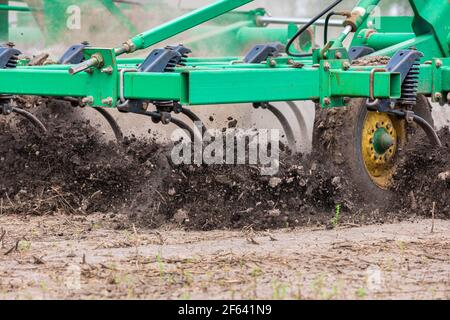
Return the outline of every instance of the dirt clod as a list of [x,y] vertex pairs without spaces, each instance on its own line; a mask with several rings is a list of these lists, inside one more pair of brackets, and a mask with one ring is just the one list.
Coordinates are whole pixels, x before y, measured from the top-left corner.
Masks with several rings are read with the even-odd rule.
[[132,221],[155,228],[173,221],[187,229],[209,230],[214,229],[238,229],[249,226],[256,230],[283,227],[326,225],[344,223],[354,224],[383,223],[422,215],[428,217],[434,202],[437,218],[450,218],[448,202],[450,187],[448,175],[450,168],[450,134],[446,128],[439,132],[444,148],[431,150],[426,140],[419,141],[409,150],[396,175],[393,190],[397,195],[394,202],[379,204],[375,210],[369,209],[355,198],[344,173],[335,171],[325,166],[317,156],[292,155],[283,151],[279,173],[273,177],[262,176],[259,169],[253,166],[235,165],[192,166],[188,165],[175,166],[168,160],[170,147],[160,145],[151,140],[143,140],[130,137],[122,143],[107,142],[89,122],[78,117],[76,109],[66,105],[57,104],[59,112],[55,112],[55,102],[32,101],[33,111],[41,117],[49,128],[49,136],[41,136],[25,122],[0,121],[0,174],[2,178],[0,186],[1,213],[42,215],[60,212],[76,214],[95,213],[127,213]]

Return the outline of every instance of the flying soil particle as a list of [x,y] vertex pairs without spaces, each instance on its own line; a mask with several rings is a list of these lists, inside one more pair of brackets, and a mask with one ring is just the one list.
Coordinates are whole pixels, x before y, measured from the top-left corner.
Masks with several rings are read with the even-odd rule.
[[[161,145],[152,140],[145,140],[129,137],[121,143],[106,142],[90,122],[79,118],[76,109],[54,100],[28,104],[31,110],[41,118],[49,128],[49,134],[43,137],[24,121],[13,123],[0,117],[0,198],[3,213],[34,214],[111,212],[126,212],[132,221],[151,227],[159,227],[168,223],[176,223],[187,229],[201,230],[242,228],[250,226],[255,229],[261,229],[310,225],[329,226],[339,205],[341,223],[349,222],[354,224],[381,223],[418,216],[430,216],[431,205],[435,202],[436,213],[442,218],[450,218],[448,202],[450,183],[448,177],[439,179],[450,169],[450,135],[447,128],[438,132],[444,144],[443,149],[430,151],[426,141],[418,142],[419,147],[409,150],[396,175],[393,189],[398,195],[396,202],[370,210],[351,192],[344,173],[331,172],[322,162],[319,155],[310,156],[294,155],[282,151],[280,172],[274,177],[262,176],[258,167],[242,165],[221,165],[203,166],[185,165],[175,166],[170,161],[170,146]],[[411,191],[414,195],[416,210],[412,210]]]

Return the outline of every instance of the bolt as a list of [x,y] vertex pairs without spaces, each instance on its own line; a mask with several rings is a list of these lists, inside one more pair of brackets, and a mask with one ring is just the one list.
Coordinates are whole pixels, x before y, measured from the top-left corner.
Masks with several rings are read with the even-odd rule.
[[434,99],[437,101],[441,101],[441,100],[443,97],[442,93],[438,92],[436,94],[435,92]]
[[337,59],[341,59],[342,57],[342,53],[338,51],[338,52],[335,53],[335,58]]
[[438,68],[439,69],[443,64],[442,60],[438,59],[435,61],[436,68]]
[[87,97],[86,97],[82,99],[82,103],[85,105],[92,105],[94,102],[94,98],[93,96],[89,96]]
[[351,68],[349,67],[351,66],[349,62],[347,61],[346,60],[343,64],[343,68],[345,71]]
[[396,103],[392,101],[392,103],[391,101],[389,106],[391,110],[392,108],[392,110],[396,108]]
[[324,98],[323,101],[324,104],[328,106],[332,103],[331,102],[330,98]]
[[113,72],[113,68],[110,66],[107,67],[102,69],[101,72],[103,73],[107,73],[105,74],[111,75]]
[[292,66],[294,68],[301,68],[305,65],[299,62],[295,62],[295,60],[291,59],[290,58],[287,62],[287,64]]
[[275,60],[274,59],[270,59],[270,65],[271,67],[275,67],[277,64]]
[[329,63],[327,62],[325,62],[323,66],[323,67],[325,71],[329,71],[331,67]]
[[107,98],[102,100],[102,104],[110,106],[112,106],[113,102],[113,99],[110,97]]

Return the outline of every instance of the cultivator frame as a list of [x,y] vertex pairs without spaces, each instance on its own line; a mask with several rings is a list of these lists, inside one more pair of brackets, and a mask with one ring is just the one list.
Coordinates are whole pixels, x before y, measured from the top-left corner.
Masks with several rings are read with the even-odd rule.
[[[175,100],[184,105],[196,105],[298,100],[320,100],[323,107],[343,106],[343,97],[365,97],[399,99],[402,85],[399,72],[372,73],[373,67],[351,67],[347,50],[336,43],[343,41],[344,35],[329,48],[314,50],[314,58],[271,57],[262,63],[255,64],[243,63],[241,57],[207,58],[188,58],[186,66],[178,67],[172,72],[151,73],[141,72],[130,72],[122,73],[118,70],[136,69],[145,59],[133,58],[118,58],[122,54],[142,50],[245,4],[250,0],[228,1],[218,2],[135,37],[119,48],[85,48],[84,53],[87,62],[77,66],[63,65],[52,65],[32,67],[23,66],[26,62],[20,62],[17,68],[0,70],[0,94],[55,96],[67,96],[87,98],[88,105],[99,107],[116,107],[122,90],[126,100]],[[449,40],[442,34],[427,33],[373,53],[371,55],[391,55],[414,46],[424,54],[420,68],[418,93],[429,95],[440,101],[450,90],[450,80]],[[380,1],[362,1],[358,7],[368,9]],[[443,16],[450,11],[447,1],[442,0],[441,10]],[[445,29],[446,22],[441,20],[439,29]],[[367,18],[367,13],[358,24],[358,29]],[[420,1],[411,1],[417,7]],[[439,48],[441,55],[435,55]]]
[[[171,113],[187,112],[183,106],[252,103],[256,106],[270,106],[270,102],[308,100],[318,102],[323,108],[344,107],[350,98],[359,97],[367,98],[372,109],[416,121],[427,131],[435,144],[440,144],[436,135],[431,134],[432,128],[411,112],[410,104],[414,104],[414,96],[425,95],[442,104],[450,103],[450,22],[446,17],[450,16],[450,5],[447,0],[409,0],[416,16],[408,20],[411,24],[409,32],[394,32],[371,27],[371,13],[381,0],[360,0],[352,12],[344,13],[343,30],[337,38],[326,43],[323,48],[314,49],[311,54],[300,53],[288,48],[285,55],[273,44],[253,48],[264,51],[249,63],[249,57],[188,58],[189,50],[183,47],[167,47],[159,50],[160,58],[155,50],[146,58],[121,58],[122,55],[146,49],[185,31],[225,14],[248,3],[253,0],[221,0],[192,12],[158,27],[137,35],[116,48],[82,47],[83,59],[70,65],[53,64],[42,66],[27,66],[27,60],[18,61],[17,66],[0,69],[0,94],[6,97],[2,100],[7,104],[10,95],[29,95],[78,98],[81,106],[100,108],[117,108],[121,111],[141,114],[152,117],[153,121],[167,123],[178,121],[171,118]],[[363,56],[392,56],[389,67],[352,65],[352,61]],[[294,35],[293,41],[335,6],[331,6]],[[349,50],[343,44],[351,33],[357,34]],[[153,103],[158,109],[154,112],[148,112],[143,101]],[[399,103],[405,106],[399,110],[394,110]],[[262,16],[261,21],[267,23],[271,21]],[[256,56],[254,50],[248,54]],[[198,119],[190,113],[192,120]],[[335,0],[334,5],[341,3]]]

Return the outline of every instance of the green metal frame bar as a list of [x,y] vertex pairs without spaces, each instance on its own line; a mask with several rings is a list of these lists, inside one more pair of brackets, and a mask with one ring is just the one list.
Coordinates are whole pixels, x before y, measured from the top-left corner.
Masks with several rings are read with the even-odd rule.
[[[318,99],[320,95],[319,80],[324,74],[324,70],[312,66],[301,69],[293,68],[292,65],[285,64],[281,57],[276,68],[243,64],[234,65],[225,64],[221,67],[220,62],[213,67],[193,68],[187,67],[174,73],[126,73],[124,77],[124,92],[127,99],[177,100],[187,105],[219,104],[293,100],[311,100]],[[99,83],[108,84],[117,92],[120,80],[117,73],[110,75],[98,71],[99,75],[83,73],[73,77],[68,74],[67,70],[68,66],[45,66],[33,68],[24,67],[16,69],[0,71],[1,93],[7,94],[63,96],[75,96],[80,97],[93,96],[100,102],[110,97],[114,98],[108,90],[97,94]],[[368,96],[370,92],[370,70],[350,70],[336,69],[329,72],[328,78],[331,96]],[[398,74],[394,73],[380,73],[375,76],[376,96],[380,98],[398,98],[401,86]],[[351,79],[357,79],[359,86],[343,85],[343,83],[349,83]],[[97,78],[101,76],[107,77],[101,81]],[[118,64],[119,69],[127,66]],[[95,48],[91,52],[98,52]]]
[[[345,105],[343,97],[369,97],[372,90],[375,98],[399,99],[401,94],[401,80],[399,74],[390,72],[376,73],[371,71],[378,66],[352,67],[349,62],[346,50],[342,47],[331,47],[325,50],[317,49],[312,58],[295,59],[288,57],[271,58],[263,64],[245,64],[240,57],[228,57],[204,59],[200,58],[189,59],[186,67],[177,68],[174,73],[149,73],[133,72],[125,73],[123,77],[124,85],[121,89],[121,69],[135,69],[144,60],[137,58],[116,59],[118,55],[131,51],[125,46],[119,49],[91,48],[85,49],[85,57],[90,66],[90,73],[84,72],[71,76],[67,70],[77,66],[54,65],[38,67],[21,67],[10,70],[0,70],[0,94],[84,97],[92,106],[105,107],[116,107],[122,89],[125,99],[162,100],[176,100],[185,105],[197,105],[243,103],[274,101],[312,100],[319,101],[323,107],[336,107]],[[413,37],[397,44],[389,46],[389,33],[380,36],[379,42],[388,46],[373,55],[391,55],[399,50],[415,46],[424,53],[428,62],[420,65],[419,93],[431,96],[438,101],[450,91],[450,58],[445,58],[446,54],[442,47],[440,32],[432,28]],[[134,50],[142,49],[247,3],[252,0],[222,0],[184,16],[157,28],[138,35],[127,46],[135,46]],[[357,4],[363,8],[354,10],[357,29],[361,28],[368,17],[370,7],[380,1],[362,0]],[[344,31],[333,44],[342,42],[347,35]],[[418,9],[419,0],[410,0]],[[404,35],[397,35],[392,38],[404,40]],[[423,16],[415,19],[431,19],[431,17]],[[447,22],[443,27],[448,33]]]
[[[184,72],[168,73],[125,73],[125,96],[129,99],[165,99],[183,100],[187,104],[212,104],[263,101],[288,100],[313,100],[319,97],[319,87],[316,85],[323,70],[310,67],[302,69],[288,68],[269,68],[263,69],[255,68],[251,65],[242,65],[220,70],[220,64],[211,70],[190,70],[186,68]],[[92,90],[87,80],[95,77],[84,72],[74,77],[68,74],[67,70],[68,66],[50,66],[32,68],[28,67],[8,70],[0,70],[1,93],[6,94],[64,96],[76,96],[81,97],[88,96]],[[329,80],[331,91],[331,96],[369,96],[371,67],[355,67],[346,71],[342,69],[331,70]],[[444,91],[450,91],[450,59],[439,59],[444,65],[439,68],[432,64],[425,64],[420,67],[419,93],[430,95],[435,87],[439,87]],[[375,96],[379,98],[399,98],[400,83],[395,73],[376,73],[375,78]],[[437,69],[440,73],[441,83],[437,84],[433,80],[436,76]],[[239,93],[230,98],[230,92]],[[119,64],[119,68],[126,66]]]

